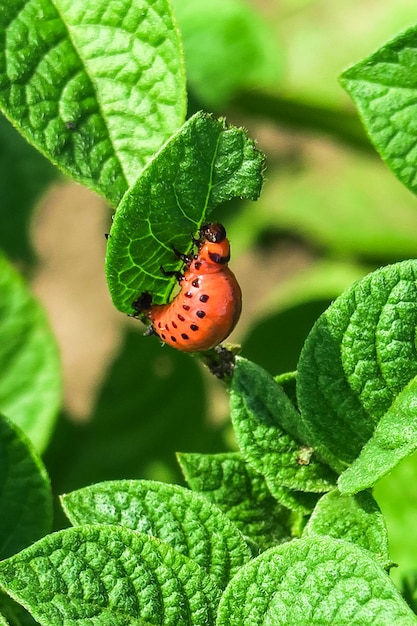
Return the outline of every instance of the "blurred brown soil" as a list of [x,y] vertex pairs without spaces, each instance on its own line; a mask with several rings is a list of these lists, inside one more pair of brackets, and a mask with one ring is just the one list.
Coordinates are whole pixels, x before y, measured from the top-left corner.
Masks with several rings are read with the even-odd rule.
[[89,414],[99,385],[114,352],[119,345],[123,318],[113,307],[107,289],[104,275],[105,233],[109,229],[110,214],[103,201],[80,185],[66,183],[53,187],[40,204],[33,226],[33,238],[39,259],[39,266],[33,281],[33,289],[46,309],[60,348],[64,374],[64,401],[66,408],[74,417],[83,418]]

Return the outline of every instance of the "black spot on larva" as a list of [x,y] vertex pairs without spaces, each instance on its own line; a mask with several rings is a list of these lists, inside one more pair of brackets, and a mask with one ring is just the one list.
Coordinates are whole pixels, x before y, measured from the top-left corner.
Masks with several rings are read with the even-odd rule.
[[186,321],[185,320],[185,319],[181,314],[177,314],[177,318],[182,322]]
[[189,336],[187,334],[183,333],[182,332],[181,337],[185,340],[189,340]]
[[182,307],[185,311],[189,311],[190,310],[190,306],[188,305],[183,305]]
[[206,315],[206,313],[204,311],[200,310],[199,309],[196,313],[197,317],[199,317],[201,319],[205,317]]
[[171,340],[172,342],[176,342],[177,340],[175,336],[171,336]]
[[190,298],[194,297],[192,296],[194,295],[190,292],[186,292],[188,293],[185,293],[185,297]]
[[161,322],[158,322],[158,328],[161,329],[162,327]]
[[168,324],[165,324],[165,330],[168,331],[169,331],[169,327]]
[[191,330],[195,332],[199,330],[199,327],[195,324],[191,324],[190,327]]
[[230,260],[230,254],[226,256],[222,256],[218,254],[209,252],[209,257],[214,263],[219,264],[227,264]]
[[164,341],[166,338],[165,334],[162,333],[161,336],[161,337]]
[[178,327],[176,323],[177,322],[172,321],[172,325],[174,329],[177,329]]
[[195,270],[199,271],[197,270],[199,270],[201,266],[201,262],[197,261],[196,261],[194,265]]
[[204,303],[208,301],[209,300],[209,296],[205,294],[204,294],[200,296],[199,300]]
[[198,288],[199,287],[200,279],[196,278],[198,279],[193,280],[192,282],[192,286],[196,288]]

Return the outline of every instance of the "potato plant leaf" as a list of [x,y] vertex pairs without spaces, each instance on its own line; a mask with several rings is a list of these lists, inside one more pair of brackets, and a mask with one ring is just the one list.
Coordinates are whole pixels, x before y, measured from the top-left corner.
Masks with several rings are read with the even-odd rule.
[[297,432],[300,416],[286,394],[270,374],[255,364],[240,357],[236,361],[230,393],[231,403],[231,416],[238,444],[247,461],[253,468],[264,476],[269,489],[274,495],[274,488],[282,486],[288,489],[310,492],[326,492],[335,484],[336,477],[330,468],[316,459],[314,451],[299,443],[289,432]]
[[18,0],[2,3],[0,9],[0,108],[26,138],[65,173],[101,194],[113,205],[117,205],[128,186],[134,182],[143,166],[168,137],[182,124],[185,114],[185,83],[181,45],[168,0],[96,0],[88,5],[82,0]]
[[400,180],[413,192],[417,193],[417,160],[416,119],[417,109],[416,100],[417,90],[416,86],[417,74],[417,27],[413,26],[380,48],[371,55],[347,70],[340,76],[341,83],[352,98],[358,110],[368,134],[380,155]]
[[21,278],[4,257],[0,256],[0,411],[22,429],[38,450],[43,450],[48,440],[55,421],[61,398],[61,370],[56,343],[43,310],[31,294]]
[[291,529],[290,510],[281,505],[271,494],[263,477],[249,466],[240,453],[204,454],[180,453],[178,458],[188,484],[194,491],[202,493],[207,498],[216,504],[236,525],[245,536],[262,550],[289,539],[291,535]]
[[338,486],[342,493],[351,494],[373,486],[376,482],[394,468],[400,460],[413,453],[417,448],[417,378],[413,378],[400,394],[396,398],[391,406],[383,416],[376,427],[373,435],[363,447],[359,456],[341,475],[338,480]]
[[325,624],[341,626],[363,626],[368,623],[377,626],[416,626],[417,618],[408,606],[386,573],[367,551],[353,544],[338,539],[314,538],[296,540],[268,550],[242,568],[226,588],[219,606],[217,626],[259,626],[269,624],[276,626],[321,626]]
[[159,539],[177,550],[197,563],[211,575],[219,587],[225,587],[228,581],[250,557],[250,552],[238,528],[215,506],[203,496],[179,486],[151,481],[134,481],[123,480],[99,483],[62,496],[61,500],[64,510],[73,525],[94,524],[117,524]]
[[392,564],[389,558],[388,543],[388,535],[384,518],[375,500],[367,490],[352,496],[341,495],[337,490],[333,491],[323,495],[316,506],[304,529],[303,537],[325,536],[342,539],[353,543],[370,550],[384,568],[388,568]]
[[172,138],[147,166],[135,184],[124,197],[115,216],[108,242],[106,264],[107,280],[114,304],[121,311],[131,315],[134,311],[132,304],[142,292],[149,291],[156,303],[166,302],[176,282],[174,278],[166,278],[161,271],[161,265],[167,270],[179,270],[183,266],[173,255],[172,244],[181,252],[188,252],[191,247],[191,238],[217,205],[236,197],[257,199],[261,189],[264,158],[243,130],[235,127],[227,127],[224,120],[218,120],[204,113],[197,113],[187,121],[177,134]]
[[[299,360],[297,386],[298,403],[303,421],[304,439],[311,445],[337,470],[342,471],[358,457],[363,447],[371,438],[380,420],[385,440],[392,438],[394,455],[384,461],[385,468],[392,467],[408,452],[415,448],[414,408],[410,396],[405,390],[404,401],[408,409],[399,421],[395,402],[401,403],[401,393],[417,373],[417,355],[415,341],[415,329],[417,322],[417,261],[409,260],[381,268],[362,279],[341,295],[319,318],[306,340]],[[374,480],[380,475],[379,458],[373,455],[367,462],[369,471],[373,472]],[[359,481],[357,486],[363,488],[370,486],[369,480]]]
[[49,535],[16,555],[0,563],[0,585],[14,599],[25,607],[42,626],[78,626],[89,623],[104,626],[179,626],[212,626],[220,592],[206,573],[191,560],[164,543],[120,526],[93,525],[68,529]]

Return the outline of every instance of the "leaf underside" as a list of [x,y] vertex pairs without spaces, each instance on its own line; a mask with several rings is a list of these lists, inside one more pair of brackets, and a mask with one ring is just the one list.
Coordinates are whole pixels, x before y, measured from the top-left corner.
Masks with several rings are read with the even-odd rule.
[[150,162],[136,183],[125,196],[114,217],[107,249],[106,266],[107,280],[114,304],[121,311],[131,315],[134,311],[132,304],[144,292],[152,293],[153,303],[163,303],[167,301],[176,281],[163,275],[161,266],[168,271],[181,269],[182,265],[175,257],[172,246],[181,252],[189,252],[192,246],[192,236],[197,234],[199,228],[217,206],[235,197],[257,199],[261,189],[264,158],[243,130],[235,127],[228,128],[223,120],[218,120],[204,113],[196,113]]

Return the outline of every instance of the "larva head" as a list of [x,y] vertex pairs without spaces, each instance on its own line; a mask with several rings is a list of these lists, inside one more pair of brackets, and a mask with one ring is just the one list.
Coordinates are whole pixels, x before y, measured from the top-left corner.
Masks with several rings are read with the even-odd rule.
[[230,259],[230,247],[224,227],[218,223],[207,223],[202,226],[200,230],[200,238],[198,246],[198,261],[204,264],[207,269],[210,267],[215,268],[219,268],[226,267]]

